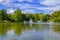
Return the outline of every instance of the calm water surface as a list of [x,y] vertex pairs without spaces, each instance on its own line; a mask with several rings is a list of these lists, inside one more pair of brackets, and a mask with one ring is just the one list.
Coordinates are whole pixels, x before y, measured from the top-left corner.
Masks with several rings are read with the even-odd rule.
[[32,24],[32,25],[20,23],[0,23],[0,40],[60,40],[60,25],[56,24]]

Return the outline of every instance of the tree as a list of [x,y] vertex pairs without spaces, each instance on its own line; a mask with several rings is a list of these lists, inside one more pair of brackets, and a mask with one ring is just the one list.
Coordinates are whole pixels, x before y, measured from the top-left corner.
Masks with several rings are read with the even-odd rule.
[[0,19],[5,20],[7,20],[7,11],[5,9],[1,9],[3,10],[0,10]]
[[44,22],[46,22],[50,19],[50,15],[49,14],[45,14],[44,18],[43,19]]
[[52,18],[56,18],[60,15],[60,11],[55,11],[54,13],[53,11]]
[[12,15],[13,14],[6,14],[8,15],[7,19],[8,21],[12,21],[12,17],[11,19]]
[[51,17],[52,21],[56,22],[60,22],[60,10],[58,11],[53,12]]
[[2,20],[2,14],[0,9],[0,20]]
[[29,21],[30,17],[28,13],[26,13],[25,16],[25,21]]
[[33,21],[35,22],[39,20],[39,14],[33,14]]
[[13,14],[15,22],[22,22],[23,20],[23,18],[22,13],[20,9],[16,9],[18,10],[15,10],[14,15]]
[[43,21],[45,16],[46,15],[42,13],[40,14],[39,15],[39,20]]

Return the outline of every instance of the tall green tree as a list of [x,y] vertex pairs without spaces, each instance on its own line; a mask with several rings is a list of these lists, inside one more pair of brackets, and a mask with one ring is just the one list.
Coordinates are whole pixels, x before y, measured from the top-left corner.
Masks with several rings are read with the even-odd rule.
[[28,13],[24,14],[26,15],[26,20],[24,21],[29,21],[30,18]]
[[33,21],[35,22],[39,20],[39,14],[33,14]]
[[0,20],[2,20],[2,14],[0,9]]
[[50,15],[49,14],[45,14],[44,18],[43,19],[44,22],[46,22],[50,19]]
[[12,21],[12,17],[11,19],[12,15],[13,14],[6,14],[8,15],[7,19],[8,21]]
[[23,18],[22,13],[20,9],[16,9],[18,10],[15,10],[14,15],[13,14],[15,22],[22,22],[23,20]]
[[39,13],[39,20],[42,21],[44,20],[45,14],[41,13],[40,15]]
[[1,9],[3,10],[0,10],[0,19],[5,20],[7,20],[7,11],[5,9]]
[[51,20],[55,22],[60,22],[60,10],[58,11],[56,11],[52,13]]

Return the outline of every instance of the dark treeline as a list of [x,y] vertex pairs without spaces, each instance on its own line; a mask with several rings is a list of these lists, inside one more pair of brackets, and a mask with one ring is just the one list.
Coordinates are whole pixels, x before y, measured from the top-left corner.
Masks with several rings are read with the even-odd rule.
[[6,12],[8,11],[4,9],[1,9],[0,12],[0,22],[6,22],[4,21],[11,22],[18,22],[29,21],[31,18],[34,22],[38,21],[49,22],[51,21],[56,22],[60,22],[60,11],[57,11],[53,12],[50,16],[50,14],[38,13],[32,14],[34,13],[28,14],[30,13],[21,13],[23,12],[19,9],[15,10],[14,13],[10,14]]

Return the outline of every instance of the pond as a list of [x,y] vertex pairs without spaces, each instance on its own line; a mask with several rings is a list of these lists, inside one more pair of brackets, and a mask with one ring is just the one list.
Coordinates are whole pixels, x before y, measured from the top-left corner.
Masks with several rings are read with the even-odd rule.
[[30,24],[16,23],[0,23],[0,40],[60,40],[60,25],[56,24],[34,24],[30,25]]

